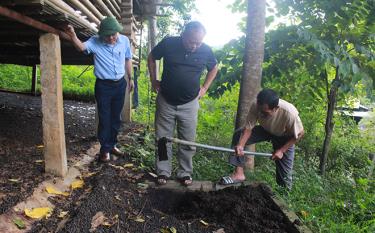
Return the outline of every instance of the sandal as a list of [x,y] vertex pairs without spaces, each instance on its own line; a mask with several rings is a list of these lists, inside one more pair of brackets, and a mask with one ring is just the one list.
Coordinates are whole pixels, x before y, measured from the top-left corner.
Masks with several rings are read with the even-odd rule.
[[159,175],[157,178],[156,183],[159,185],[165,185],[167,183],[168,177],[164,175]]
[[241,183],[245,181],[246,180],[235,179],[229,176],[225,176],[223,177],[219,180],[219,184],[222,185],[231,185]]
[[187,186],[191,186],[193,182],[192,177],[188,176],[183,176],[185,177],[178,178],[179,181],[182,185]]

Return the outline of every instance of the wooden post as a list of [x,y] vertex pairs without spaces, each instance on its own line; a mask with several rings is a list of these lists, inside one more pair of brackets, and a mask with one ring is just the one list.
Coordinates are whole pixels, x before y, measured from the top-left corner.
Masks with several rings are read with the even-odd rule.
[[66,149],[64,127],[63,102],[62,91],[61,62],[61,57],[60,40],[58,36],[49,32],[39,38],[40,48],[40,58],[41,90],[42,94],[43,132],[44,152],[45,162],[45,171],[60,176],[65,176],[67,172],[67,164]]
[[121,115],[122,122],[126,123],[130,123],[131,121],[131,110],[132,106],[131,101],[132,103],[131,96],[129,89],[128,90],[129,85],[127,85],[125,95],[125,99]]
[[32,79],[31,92],[35,97],[36,95],[37,79],[37,66],[35,63],[32,68]]

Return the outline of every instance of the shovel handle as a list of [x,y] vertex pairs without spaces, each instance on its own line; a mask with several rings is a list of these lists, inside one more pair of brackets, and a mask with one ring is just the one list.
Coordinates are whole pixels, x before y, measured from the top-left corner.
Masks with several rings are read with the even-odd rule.
[[[197,143],[189,141],[183,140],[176,138],[169,137],[165,137],[167,141],[180,144],[191,146],[194,146],[209,149],[218,151],[235,153],[235,150],[233,149],[222,147],[213,146]],[[265,157],[270,157],[273,155],[269,153],[254,152],[248,151],[244,151],[245,156],[246,155],[249,155]]]

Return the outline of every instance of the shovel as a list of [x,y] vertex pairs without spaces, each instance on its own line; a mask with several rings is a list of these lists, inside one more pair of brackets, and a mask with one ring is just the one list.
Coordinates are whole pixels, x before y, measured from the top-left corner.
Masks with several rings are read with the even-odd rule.
[[[166,146],[167,142],[171,142],[184,145],[191,146],[199,147],[218,151],[235,153],[235,150],[233,149],[222,147],[213,146],[197,143],[170,137],[163,137],[158,140],[158,153],[159,161],[163,161],[168,160],[167,150]],[[245,155],[259,156],[266,157],[270,157],[273,155],[269,153],[266,153],[245,151],[244,152]]]

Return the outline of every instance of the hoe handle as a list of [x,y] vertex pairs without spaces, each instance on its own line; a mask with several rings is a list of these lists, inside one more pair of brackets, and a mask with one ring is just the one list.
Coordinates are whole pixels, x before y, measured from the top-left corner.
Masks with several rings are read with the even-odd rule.
[[[179,139],[178,138],[166,137],[166,140],[174,143],[186,145],[190,146],[194,146],[204,148],[218,151],[229,152],[233,153],[236,151],[233,149],[222,147],[213,146],[197,143],[193,142]],[[247,155],[259,156],[266,157],[270,157],[273,155],[269,153],[266,153],[245,151],[244,150],[244,154]]]

